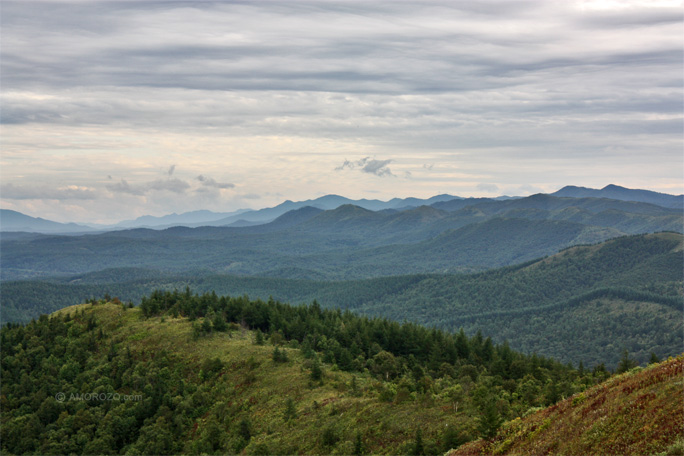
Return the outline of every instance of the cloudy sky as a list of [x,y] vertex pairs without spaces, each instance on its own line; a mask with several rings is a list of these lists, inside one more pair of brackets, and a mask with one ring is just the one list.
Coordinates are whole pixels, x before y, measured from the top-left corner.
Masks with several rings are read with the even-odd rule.
[[599,188],[611,183],[678,194],[683,192],[682,1],[659,0],[325,1],[2,1],[1,25],[1,207],[55,220],[109,223],[146,214],[158,215],[200,209],[221,211],[272,206],[286,199],[301,200],[333,193],[353,198],[427,197],[442,193],[466,196],[524,195],[553,191],[568,184]]

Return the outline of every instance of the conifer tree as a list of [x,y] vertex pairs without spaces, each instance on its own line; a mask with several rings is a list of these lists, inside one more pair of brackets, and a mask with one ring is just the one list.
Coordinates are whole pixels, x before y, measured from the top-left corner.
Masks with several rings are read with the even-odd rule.
[[622,356],[616,370],[616,373],[624,373],[638,365],[634,359],[630,358],[628,350],[624,349]]
[[414,455],[423,455],[424,453],[424,448],[422,438],[422,431],[419,427],[416,432],[415,440],[412,453]]
[[658,363],[662,360],[654,353],[656,352],[651,352],[650,358],[649,360],[649,364],[653,364]]
[[285,421],[289,421],[295,419],[296,419],[297,415],[296,408],[294,402],[292,398],[288,398],[286,402],[286,406],[284,414],[284,417]]
[[361,432],[357,431],[355,438],[354,448],[352,454],[355,456],[360,456],[364,454],[364,450],[363,445]]
[[323,376],[323,371],[318,360],[318,358],[314,358],[312,366],[311,376],[311,380],[318,381],[322,380]]
[[481,436],[486,439],[492,438],[496,433],[502,423],[502,419],[497,409],[495,401],[493,398],[488,398],[485,402],[482,408],[482,412],[479,423],[478,428]]

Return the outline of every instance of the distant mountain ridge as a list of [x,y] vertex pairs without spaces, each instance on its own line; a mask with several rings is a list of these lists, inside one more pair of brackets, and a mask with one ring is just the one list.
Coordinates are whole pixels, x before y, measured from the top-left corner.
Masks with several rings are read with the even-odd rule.
[[184,225],[202,223],[210,223],[230,216],[234,216],[250,210],[242,209],[236,211],[223,213],[206,210],[200,210],[188,212],[180,214],[173,213],[165,216],[157,216],[145,215],[132,220],[123,221],[113,226],[119,228],[148,227],[162,227]]
[[87,226],[74,223],[60,223],[36,217],[32,217],[16,211],[4,209],[0,209],[0,231],[23,232],[34,232],[60,234],[67,233],[80,233],[91,232],[94,230]]
[[[487,200],[453,211],[438,209],[451,201],[401,210],[390,209],[375,211],[347,203],[330,210],[307,206],[290,211],[271,222],[253,226],[248,221],[239,226],[226,227],[206,226],[195,228],[179,226],[158,230],[138,228],[69,238],[51,235],[22,236],[13,234],[2,240],[2,280],[10,280],[84,273],[110,268],[135,266],[177,273],[193,269],[207,269],[223,273],[291,278],[314,278],[336,280],[418,273],[474,271],[519,263],[556,252],[571,245],[598,242],[623,235],[669,231],[684,232],[684,218],[680,211],[646,203],[597,198],[569,198],[539,194],[524,198],[504,200]],[[343,200],[334,197],[333,205]]]
[[684,195],[673,195],[646,190],[635,189],[631,189],[612,184],[600,189],[596,189],[574,186],[567,186],[551,194],[552,196],[580,198],[586,197],[605,198],[627,201],[643,202],[680,210],[684,208]]
[[423,205],[427,205],[461,198],[457,196],[442,194],[425,199],[413,198],[394,198],[386,202],[366,199],[354,200],[337,195],[326,195],[319,198],[295,202],[288,200],[274,207],[245,212],[237,216],[232,216],[212,222],[212,226],[227,226],[240,219],[251,222],[267,223],[288,212],[306,207],[311,207],[323,210],[333,210],[345,205],[353,205],[371,211],[380,211],[390,209],[402,210]]
[[[452,212],[475,206],[488,213],[516,208],[529,207],[529,198],[502,196],[493,198],[473,197],[466,198],[447,194],[442,194],[424,199],[412,197],[402,198],[394,198],[388,201],[369,199],[354,200],[342,196],[330,194],[318,198],[301,201],[287,200],[277,206],[255,210],[241,209],[231,212],[215,212],[207,210],[198,210],[178,214],[174,213],[162,216],[145,215],[133,220],[126,220],[113,225],[94,225],[70,223],[60,223],[26,215],[16,211],[4,210],[0,213],[0,231],[61,234],[119,230],[137,228],[146,228],[158,230],[179,226],[193,227],[220,226],[245,227],[268,223],[288,212],[306,207],[311,207],[325,211],[335,209],[344,205],[352,205],[375,212],[403,211],[422,206],[429,206],[442,211]],[[600,190],[575,186],[567,186],[553,193],[534,195],[538,200],[533,203],[534,208],[539,209],[541,200],[546,197],[573,198],[591,198],[605,200],[595,202],[595,208],[584,207],[592,212],[598,212],[598,208],[624,210],[625,206],[618,203],[611,203],[607,200],[620,201],[624,203],[645,204],[653,205],[680,212],[684,209],[684,195],[672,195],[645,190],[634,190],[611,184]],[[633,206],[627,212],[637,212],[651,215],[658,211],[643,205],[639,211],[637,206]],[[554,210],[576,205],[568,201],[559,205],[557,200]]]

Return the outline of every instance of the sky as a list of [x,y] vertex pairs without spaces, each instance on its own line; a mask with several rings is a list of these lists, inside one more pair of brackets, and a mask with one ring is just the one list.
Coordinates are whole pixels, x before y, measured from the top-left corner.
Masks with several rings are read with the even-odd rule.
[[386,200],[397,197],[530,195],[572,185],[599,188],[612,184],[676,194],[684,193],[683,37],[682,1],[662,0],[332,1],[60,1],[2,0],[0,19],[0,207],[62,222],[112,223],[141,216],[206,209],[222,212],[273,206],[285,200],[305,200],[328,194]]

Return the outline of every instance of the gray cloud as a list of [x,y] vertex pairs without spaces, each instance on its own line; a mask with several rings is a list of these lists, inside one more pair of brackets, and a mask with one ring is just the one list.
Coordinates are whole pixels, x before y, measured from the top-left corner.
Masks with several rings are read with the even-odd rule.
[[231,183],[218,183],[215,179],[203,175],[199,175],[196,179],[204,186],[219,189],[230,189],[235,187],[235,184]]
[[379,176],[394,176],[388,166],[393,160],[392,159],[380,160],[373,159],[370,157],[365,157],[357,161],[353,162],[345,159],[343,164],[335,168],[335,170],[340,171],[346,169],[358,169],[363,172],[373,174]]
[[166,191],[181,194],[191,187],[187,182],[186,182],[176,178],[171,178],[167,179],[161,179],[148,182],[138,185],[130,185],[124,178],[119,183],[106,185],[107,189],[115,193],[123,193],[132,195],[141,196],[153,191]]
[[[4,123],[125,124],[154,127],[160,124],[191,130],[221,127],[238,134],[280,134],[361,139],[365,142],[384,146],[437,147],[498,147],[500,142],[547,150],[549,143],[565,143],[564,134],[576,138],[585,131],[585,119],[606,129],[584,137],[574,150],[595,150],[595,145],[619,136],[636,134],[629,122],[642,122],[656,113],[670,113],[676,118],[651,120],[649,129],[670,121],[681,123],[681,72],[680,13],[677,8],[630,8],[614,10],[583,10],[571,2],[517,1],[467,2],[443,0],[415,4],[399,2],[348,2],[344,5],[306,1],[287,4],[193,3],[177,2],[45,3],[44,14],[37,16],[27,2],[6,2],[3,9],[3,86],[6,93],[2,113]],[[13,92],[47,89],[56,96],[45,99],[28,99]],[[525,145],[516,138],[525,134]]]
[[393,175],[391,171],[387,165],[393,161],[391,159],[383,160],[378,160],[370,159],[365,163],[361,169],[364,172],[374,174],[380,176],[389,176]]
[[149,190],[164,191],[168,191],[176,193],[182,193],[186,190],[190,188],[190,185],[186,182],[176,178],[171,179],[157,180],[148,183],[144,186]]
[[124,193],[139,196],[143,195],[145,192],[143,188],[131,186],[125,179],[121,179],[121,181],[114,184],[110,184],[106,185],[107,189],[115,193]]

